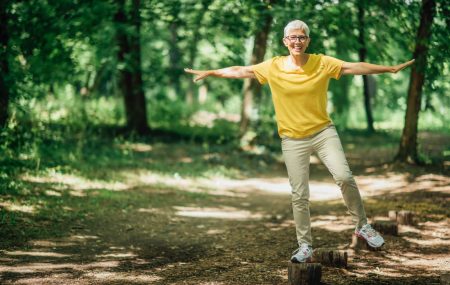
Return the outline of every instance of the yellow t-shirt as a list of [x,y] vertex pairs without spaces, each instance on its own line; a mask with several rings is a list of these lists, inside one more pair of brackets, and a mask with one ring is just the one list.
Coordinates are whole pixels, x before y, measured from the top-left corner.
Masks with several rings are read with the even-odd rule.
[[283,63],[287,56],[278,56],[253,66],[254,73],[258,81],[262,84],[268,83],[271,90],[273,103],[275,108],[276,118],[280,137],[303,138],[311,135],[321,130],[332,122],[326,111],[327,101],[327,91],[330,78],[339,79],[343,61],[338,59],[320,54],[310,54],[309,59],[303,67],[303,71],[297,70],[287,70],[283,67]]

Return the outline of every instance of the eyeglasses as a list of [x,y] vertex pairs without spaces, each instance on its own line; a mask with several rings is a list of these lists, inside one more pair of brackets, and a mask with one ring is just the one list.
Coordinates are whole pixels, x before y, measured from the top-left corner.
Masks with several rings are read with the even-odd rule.
[[306,36],[286,36],[288,37],[284,37],[287,38],[290,42],[294,43],[298,40],[303,43],[307,41],[306,40],[309,38]]

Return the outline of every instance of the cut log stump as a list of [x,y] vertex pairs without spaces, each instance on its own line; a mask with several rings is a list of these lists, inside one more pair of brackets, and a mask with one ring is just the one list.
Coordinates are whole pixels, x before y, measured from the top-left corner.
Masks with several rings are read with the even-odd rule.
[[446,273],[441,274],[440,279],[440,284],[443,285],[450,285],[450,272]]
[[347,266],[348,259],[348,255],[346,251],[339,250],[327,248],[316,248],[314,250],[312,258],[313,262],[321,263],[323,265],[334,267],[342,267],[346,268]]
[[376,220],[371,224],[374,229],[381,233],[390,235],[397,236],[398,234],[398,226],[397,222],[391,221],[386,221]]
[[414,219],[414,215],[413,212],[409,211],[399,211],[397,215],[397,223],[403,225],[412,225],[414,224],[413,217]]
[[381,247],[376,248],[369,246],[365,239],[362,238],[357,236],[358,235],[353,234],[352,237],[352,244],[351,242],[350,248],[352,248],[355,250],[364,250],[377,251],[381,251]]
[[397,211],[393,210],[390,210],[388,213],[389,220],[396,222],[397,220]]
[[398,224],[403,225],[413,225],[414,223],[414,213],[410,211],[395,211],[391,210],[388,214],[391,221],[396,221]]
[[296,263],[288,262],[288,285],[319,285],[321,280],[322,272],[322,265],[319,263]]

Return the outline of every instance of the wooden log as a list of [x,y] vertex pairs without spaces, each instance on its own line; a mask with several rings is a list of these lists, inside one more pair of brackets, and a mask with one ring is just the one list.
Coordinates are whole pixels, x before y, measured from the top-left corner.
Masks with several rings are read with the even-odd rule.
[[390,210],[388,213],[389,220],[394,221],[396,222],[397,220],[397,211],[394,210]]
[[364,250],[377,251],[381,251],[381,247],[376,248],[372,247],[367,243],[365,239],[353,234],[352,237],[352,243],[350,244],[350,248],[352,248],[355,250]]
[[401,225],[412,225],[414,224],[413,220],[414,216],[413,212],[409,211],[399,211],[397,214],[397,223]]
[[347,266],[348,259],[348,255],[346,251],[339,250],[327,248],[316,248],[313,252],[312,261],[315,262],[320,263],[323,265],[334,267],[342,267],[346,268]]
[[296,263],[288,262],[288,285],[319,285],[321,280],[322,272],[322,265],[319,263]]
[[440,284],[443,285],[450,285],[450,272],[446,273],[443,273],[440,277]]
[[414,213],[410,211],[400,211],[390,210],[388,213],[389,219],[392,221],[396,221],[398,224],[403,225],[413,225],[414,223]]
[[398,226],[397,222],[389,221],[385,221],[377,220],[372,223],[372,227],[379,232],[385,234],[396,236],[398,235]]

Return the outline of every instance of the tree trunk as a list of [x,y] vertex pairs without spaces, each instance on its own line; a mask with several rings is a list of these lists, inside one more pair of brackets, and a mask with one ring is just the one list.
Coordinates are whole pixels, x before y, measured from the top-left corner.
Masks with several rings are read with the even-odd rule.
[[0,75],[1,73],[0,80],[0,129],[6,126],[8,121],[9,115],[9,105],[10,87],[8,83],[10,81],[9,78],[8,49],[9,36],[8,33],[8,26],[7,1],[0,1]]
[[169,32],[170,36],[169,43],[169,73],[170,85],[174,93],[175,97],[179,97],[181,93],[181,88],[180,77],[182,73],[180,62],[182,58],[180,49],[178,44],[179,40],[179,34],[178,34],[180,19],[179,21],[180,8],[180,4],[175,1],[169,1],[170,15],[172,19],[169,23]]
[[[119,87],[124,98],[127,127],[130,131],[135,131],[141,134],[148,132],[146,105],[143,89],[141,66],[140,43],[140,0],[132,0],[131,17],[127,17],[125,10],[125,0],[117,0],[118,6],[118,10],[115,16],[116,23],[118,24],[117,31],[117,38],[119,47],[118,56],[119,62],[124,64],[124,67],[120,70]],[[134,28],[132,33],[126,34],[125,27],[131,23]]]
[[180,96],[181,91],[180,82],[180,66],[181,54],[178,47],[178,25],[175,21],[171,22],[169,27],[171,39],[170,42],[169,58],[170,58],[170,73],[171,84],[174,91],[176,97]]
[[[267,41],[271,26],[273,18],[271,13],[270,6],[274,4],[276,0],[269,0],[264,2],[264,9],[262,12],[262,25],[261,29],[257,32],[255,36],[254,43],[250,65],[254,65],[259,63],[263,61],[267,46]],[[253,98],[261,92],[261,86],[256,80],[248,79],[244,79],[244,91],[241,112],[240,131],[241,137],[247,132],[250,120],[250,115],[252,110],[253,104]]]
[[[201,10],[196,15],[194,22],[193,35],[191,44],[189,46],[189,63],[188,68],[194,68],[195,59],[197,54],[198,44],[200,37],[200,31],[199,27],[202,25],[202,21],[206,12],[208,8],[212,2],[212,0],[203,0],[201,2],[202,6]],[[196,85],[193,80],[189,80],[189,85],[188,89],[186,93],[186,103],[191,106],[194,102],[194,96],[196,89]]]
[[131,51],[132,67],[133,90],[134,108],[135,112],[134,117],[134,124],[139,132],[144,132],[148,130],[147,117],[147,113],[145,95],[143,86],[142,73],[141,46],[141,17],[140,12],[141,0],[133,0],[132,16],[132,20],[135,32],[131,34]]
[[[348,76],[342,76],[338,81],[334,80],[330,82],[330,90],[332,91],[332,95],[331,99],[333,104],[333,110],[334,116],[333,121],[338,124],[342,128],[347,128],[348,120],[348,112],[350,104],[349,95],[349,91],[352,79],[352,77]],[[349,49],[345,47],[345,43],[349,39],[338,36],[336,39],[336,45],[337,57],[343,59],[349,59]]]
[[420,22],[417,34],[415,50],[413,56],[416,60],[414,65],[412,67],[408,92],[407,107],[405,118],[405,123],[400,143],[400,147],[396,159],[403,162],[416,163],[420,163],[417,150],[417,138],[418,122],[422,92],[422,88],[424,84],[425,75],[425,71],[427,63],[428,43],[431,36],[431,27],[436,11],[436,4],[434,0],[423,0],[420,15]]
[[[358,24],[359,36],[358,41],[359,39],[359,61],[364,62],[366,58],[367,48],[366,49],[364,20],[365,14],[364,1],[358,1]],[[363,85],[364,101],[364,105],[366,113],[367,123],[367,131],[370,133],[374,133],[375,131],[373,124],[373,118],[371,104],[371,100],[369,92],[368,79],[367,75],[363,75]]]

